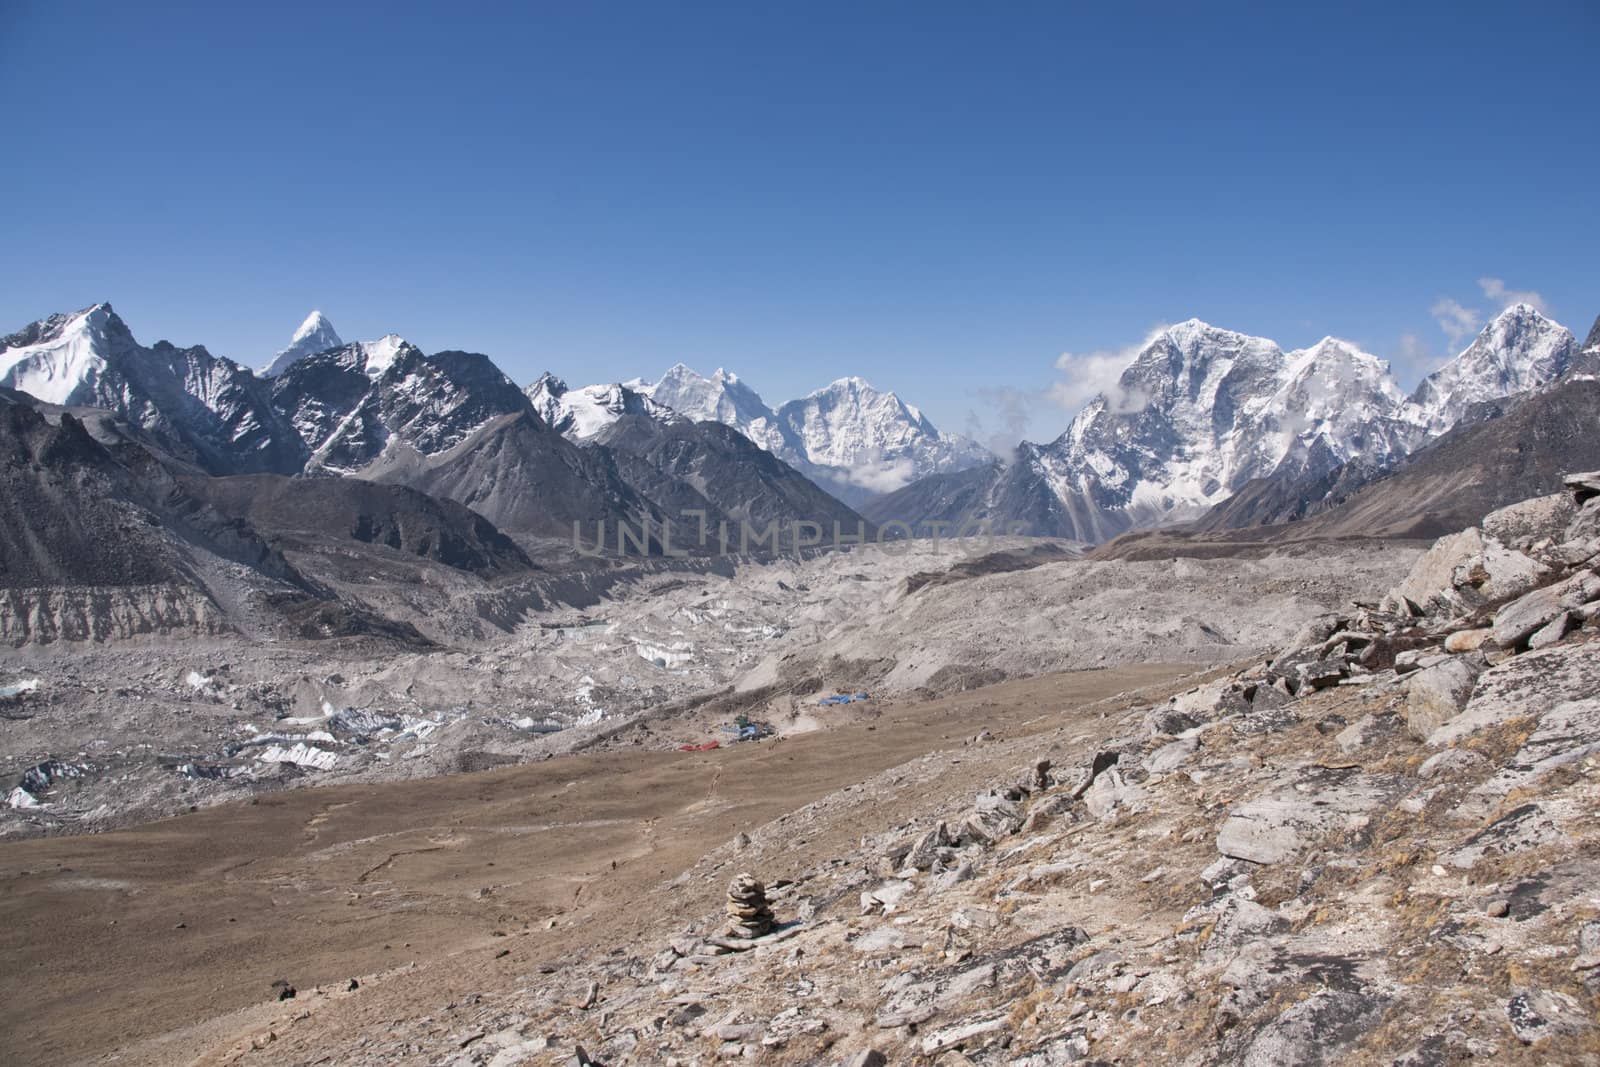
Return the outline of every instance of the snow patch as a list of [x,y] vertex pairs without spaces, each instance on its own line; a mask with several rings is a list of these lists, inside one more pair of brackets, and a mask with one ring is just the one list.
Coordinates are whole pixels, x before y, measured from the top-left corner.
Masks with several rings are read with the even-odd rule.
[[290,763],[300,766],[323,770],[330,770],[339,762],[336,754],[301,743],[297,743],[288,749],[278,745],[273,745],[257,756],[258,761],[265,763]]

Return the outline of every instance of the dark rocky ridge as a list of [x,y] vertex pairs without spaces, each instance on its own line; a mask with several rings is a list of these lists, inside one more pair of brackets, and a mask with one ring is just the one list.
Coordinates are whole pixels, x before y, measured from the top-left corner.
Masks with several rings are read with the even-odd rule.
[[[783,461],[721,422],[662,422],[643,415],[625,415],[594,438],[615,453],[634,484],[642,487],[679,529],[685,527],[687,510],[705,510],[710,542],[717,541],[716,525],[727,521],[735,539],[741,522],[763,531],[775,523],[785,544],[793,544],[792,526],[799,520],[818,524],[823,541],[830,544],[836,523],[842,536],[872,536],[876,529],[861,515],[827,493]],[[699,549],[699,519],[690,517],[684,538],[676,538],[674,548]]]

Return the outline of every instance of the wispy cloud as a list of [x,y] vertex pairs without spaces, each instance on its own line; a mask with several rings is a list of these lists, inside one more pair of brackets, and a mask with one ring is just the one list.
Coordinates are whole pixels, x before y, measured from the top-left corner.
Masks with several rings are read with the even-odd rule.
[[1451,298],[1441,298],[1430,309],[1440,328],[1449,339],[1452,347],[1460,347],[1463,340],[1477,332],[1482,323],[1482,315],[1477,309],[1469,308]]
[[[1479,330],[1487,316],[1481,308],[1468,306],[1451,297],[1441,297],[1429,310],[1449,341],[1452,349],[1459,350],[1465,341]],[[1501,278],[1483,277],[1477,280],[1483,296],[1494,305],[1490,314],[1495,314],[1515,304],[1528,304],[1541,313],[1547,313],[1548,307],[1542,295],[1537,291],[1512,289]],[[1403,352],[1406,341],[1402,339]]]
[[1436,351],[1427,340],[1414,333],[1401,334],[1397,350],[1391,363],[1397,378],[1404,383],[1414,382],[1442,366],[1450,357],[1449,353]]
[[1054,383],[1048,391],[1049,399],[1061,407],[1075,412],[1100,394],[1106,396],[1110,409],[1119,413],[1132,413],[1143,409],[1149,398],[1133,390],[1124,389],[1120,383],[1121,375],[1143,349],[1153,342],[1167,327],[1162,325],[1155,328],[1141,341],[1116,349],[1099,350],[1083,355],[1065,352],[1056,359],[1055,368],[1065,374],[1065,378]]
[[982,444],[1002,460],[1008,460],[1016,447],[1025,437],[1032,418],[1033,409],[1039,398],[1037,393],[1007,386],[979,388],[975,394],[986,414],[981,416],[977,408],[968,409],[966,427],[968,436]]
[[1541,294],[1536,291],[1511,290],[1502,279],[1485,277],[1479,279],[1478,283],[1484,294],[1489,300],[1493,301],[1502,309],[1518,303],[1526,303],[1542,314],[1547,311],[1547,305]]

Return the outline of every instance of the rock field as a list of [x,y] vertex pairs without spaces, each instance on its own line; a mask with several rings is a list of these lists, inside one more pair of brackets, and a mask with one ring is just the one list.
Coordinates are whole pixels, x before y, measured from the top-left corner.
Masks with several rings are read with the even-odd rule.
[[[1308,618],[1403,574],[1419,550],[1411,545],[1353,546],[1318,554],[1282,552],[1257,559],[1082,562],[1071,545],[1011,540],[860,548],[808,558],[638,572],[583,609],[549,607],[528,614],[509,633],[488,627],[436,649],[420,650],[365,640],[285,642],[231,636],[43,646],[10,651],[0,661],[0,684],[38,683],[25,694],[0,700],[0,783],[10,792],[31,772],[50,780],[0,811],[0,837],[101,829],[259,791],[340,781],[376,781],[487,769],[599,744],[679,745],[728,739],[719,728],[744,711],[789,732],[824,725],[815,702],[826,693],[867,691],[877,700],[958,691],[1005,678],[1139,662],[1225,663],[1280,643]],[[704,696],[726,693],[707,709]]]

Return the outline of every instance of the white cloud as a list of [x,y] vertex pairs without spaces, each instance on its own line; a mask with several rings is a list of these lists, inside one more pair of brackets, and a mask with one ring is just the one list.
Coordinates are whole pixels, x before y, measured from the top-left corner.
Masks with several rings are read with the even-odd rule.
[[1436,352],[1428,342],[1416,334],[1407,332],[1400,337],[1397,351],[1393,361],[1397,376],[1403,382],[1415,381],[1437,369],[1448,361],[1448,355]]
[[1019,443],[1025,439],[1031,416],[1031,410],[1038,400],[1037,394],[1007,386],[979,388],[974,395],[986,408],[998,430],[992,433],[987,429],[988,425],[975,407],[967,412],[967,434],[1003,461],[1007,461]]
[[1485,277],[1479,279],[1478,284],[1487,298],[1497,303],[1501,309],[1520,303],[1528,304],[1541,313],[1545,313],[1548,307],[1541,294],[1535,291],[1522,291],[1509,289],[1502,279]]
[[892,461],[879,459],[844,471],[842,477],[848,483],[875,493],[889,493],[904,487],[914,480],[915,473],[913,461],[909,457]]
[[1482,322],[1482,315],[1478,310],[1466,307],[1456,300],[1449,298],[1441,298],[1430,308],[1430,312],[1435,318],[1441,330],[1445,333],[1453,347],[1460,347],[1463,340],[1477,332]]
[[1082,355],[1067,352],[1060,355],[1055,362],[1056,369],[1065,372],[1066,378],[1053,384],[1048,391],[1049,398],[1061,407],[1076,412],[1097,396],[1105,395],[1110,410],[1119,413],[1132,413],[1142,410],[1149,398],[1121,386],[1120,377],[1141,351],[1150,345],[1168,327],[1161,325],[1152,330],[1144,340],[1118,349],[1097,351]]

